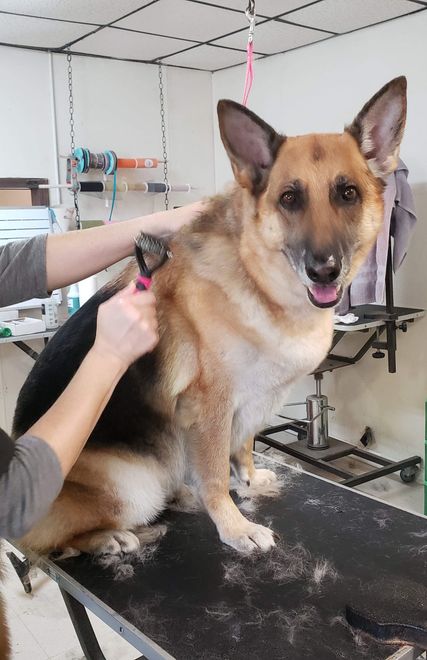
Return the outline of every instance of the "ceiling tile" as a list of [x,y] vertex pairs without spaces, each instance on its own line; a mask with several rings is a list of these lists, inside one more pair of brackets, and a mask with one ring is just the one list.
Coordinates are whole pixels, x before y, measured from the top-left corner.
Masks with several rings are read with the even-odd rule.
[[121,21],[117,22],[117,26],[137,30],[198,41],[205,41],[216,38],[224,34],[246,27],[248,23],[244,13],[239,13],[183,0],[160,0],[155,3]]
[[246,61],[246,53],[226,48],[222,48],[206,45],[202,45],[164,59],[164,64],[172,64],[178,66],[194,67],[211,71],[233,65],[242,63]]
[[0,0],[0,10],[7,11],[19,14],[23,14],[74,21],[79,21],[97,24],[105,24],[123,17],[127,13],[141,7],[152,0],[115,0],[111,1],[101,0],[60,0],[10,0]]
[[345,32],[363,27],[418,10],[420,7],[416,4],[407,0],[350,0],[324,0],[319,3],[294,12],[286,17],[287,20],[314,27],[339,33]]
[[86,25],[35,18],[5,14],[1,14],[0,27],[0,42],[5,44],[30,46],[48,48],[56,48],[61,47],[67,43],[82,36],[90,31],[91,27]]
[[[276,16],[303,6],[307,4],[310,0],[256,0],[256,14],[260,16],[265,16],[269,17]],[[232,8],[244,12],[248,4],[248,0],[203,0],[203,1],[213,5]]]
[[[259,53],[269,54],[281,52],[322,40],[331,35],[322,32],[275,21],[268,21],[256,27],[254,35],[254,50]],[[217,40],[213,43],[220,45],[236,48],[245,49],[247,41],[247,31],[243,31]]]
[[192,43],[187,41],[164,37],[144,34],[121,29],[109,28],[104,28],[96,33],[87,37],[76,44],[72,49],[76,52],[103,55],[107,56],[127,59],[146,60],[152,60],[178,51],[192,45]]

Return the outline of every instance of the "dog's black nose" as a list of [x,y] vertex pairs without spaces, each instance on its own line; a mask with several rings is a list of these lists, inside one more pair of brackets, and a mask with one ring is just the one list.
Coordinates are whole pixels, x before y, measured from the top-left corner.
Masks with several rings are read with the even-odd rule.
[[330,284],[336,280],[340,274],[341,270],[341,260],[333,255],[328,256],[308,254],[306,258],[306,264],[305,266],[308,277],[314,282],[318,284]]

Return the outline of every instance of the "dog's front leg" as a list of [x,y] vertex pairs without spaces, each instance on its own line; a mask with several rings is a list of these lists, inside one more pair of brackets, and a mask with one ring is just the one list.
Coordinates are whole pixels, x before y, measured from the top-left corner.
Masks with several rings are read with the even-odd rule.
[[263,491],[270,492],[272,484],[277,481],[277,476],[272,470],[261,468],[256,468],[254,464],[253,455],[253,439],[251,436],[231,457],[231,466],[235,475],[241,483],[256,489],[258,493],[262,495]]
[[189,440],[191,460],[201,498],[211,518],[215,524],[222,541],[239,551],[247,553],[259,549],[265,551],[275,545],[272,530],[249,521],[243,516],[229,495],[230,457],[231,413],[224,404],[224,408],[219,405],[204,409],[204,414],[198,418],[204,420],[192,427]]

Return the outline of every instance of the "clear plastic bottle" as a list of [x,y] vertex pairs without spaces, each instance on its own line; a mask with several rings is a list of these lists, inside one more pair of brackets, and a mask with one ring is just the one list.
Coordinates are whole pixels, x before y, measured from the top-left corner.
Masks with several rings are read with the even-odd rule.
[[78,284],[74,284],[69,287],[67,298],[68,316],[72,315],[80,308],[80,304]]

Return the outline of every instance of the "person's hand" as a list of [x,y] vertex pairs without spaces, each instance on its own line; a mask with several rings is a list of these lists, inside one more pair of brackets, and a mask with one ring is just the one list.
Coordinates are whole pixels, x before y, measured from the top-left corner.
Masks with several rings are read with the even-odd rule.
[[96,336],[93,349],[107,358],[117,358],[125,370],[131,365],[135,360],[144,354],[153,350],[159,339],[155,295],[149,291],[135,292],[135,285],[132,283],[125,289],[115,295],[106,302],[100,305],[98,311]]
[[146,216],[141,219],[141,231],[160,237],[168,236],[177,232],[185,225],[198,217],[207,207],[207,202],[203,201],[199,201],[179,208],[155,213],[151,216]]

